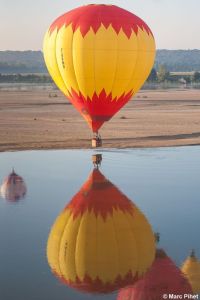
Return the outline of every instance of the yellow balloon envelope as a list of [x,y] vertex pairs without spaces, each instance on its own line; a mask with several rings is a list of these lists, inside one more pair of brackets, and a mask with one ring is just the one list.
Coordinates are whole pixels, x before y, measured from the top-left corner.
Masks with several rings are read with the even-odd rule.
[[55,82],[60,89],[68,98],[88,123],[93,132],[97,132],[104,122],[109,120],[118,111],[122,108],[141,87],[147,78],[153,65],[155,56],[155,43],[153,35],[150,29],[145,22],[135,15],[128,11],[113,5],[87,5],[75,9],[66,13],[58,18],[50,27],[45,35],[43,48],[45,61],[49,72]]
[[155,254],[155,239],[150,225],[146,218],[142,213],[121,191],[102,175],[98,169],[94,169],[89,178],[58,217],[50,232],[47,247],[47,255],[49,264],[54,273],[64,282],[70,286],[83,291],[101,293],[107,293],[118,289],[133,283],[143,276],[152,264]]
[[181,269],[182,271],[188,279],[192,287],[193,293],[200,293],[200,262],[198,258],[196,256],[193,250],[191,254],[188,258],[187,258],[183,264]]

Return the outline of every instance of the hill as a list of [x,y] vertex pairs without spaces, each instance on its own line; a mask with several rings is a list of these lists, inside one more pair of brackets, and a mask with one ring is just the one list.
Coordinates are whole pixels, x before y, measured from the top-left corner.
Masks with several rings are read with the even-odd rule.
[[169,72],[183,72],[200,71],[200,50],[195,49],[193,50],[157,50],[155,65],[156,70],[157,69],[159,64],[164,64]]
[[[19,73],[48,73],[44,63],[42,51],[0,51],[0,73],[6,74]],[[173,72],[181,72],[200,71],[200,50],[194,49],[196,50],[168,50],[162,49],[164,50],[157,50],[156,58],[155,63],[156,70],[160,64],[164,64],[168,71]]]
[[47,73],[47,70],[44,63],[42,51],[0,51],[0,73],[12,74],[13,73]]

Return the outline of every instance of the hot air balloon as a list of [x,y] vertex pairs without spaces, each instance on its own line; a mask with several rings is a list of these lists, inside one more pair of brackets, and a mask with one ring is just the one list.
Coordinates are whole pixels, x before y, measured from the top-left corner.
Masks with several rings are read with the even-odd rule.
[[14,170],[13,168],[13,170],[4,180],[1,186],[1,189],[0,189],[2,197],[11,202],[15,202],[23,198],[26,194],[27,190],[26,185],[22,177],[16,174]]
[[178,267],[174,263],[167,255],[163,249],[157,249],[156,253],[156,257],[154,262],[151,268],[145,275],[142,279],[137,282],[132,286],[121,290],[118,295],[117,300],[154,300],[163,299],[163,295],[167,295],[172,294],[177,295],[181,295],[184,300],[184,294],[192,294],[192,289],[188,281]]
[[186,259],[181,268],[182,271],[188,279],[192,287],[193,293],[198,294],[196,293],[200,293],[200,262],[198,258],[196,256],[194,250],[190,253],[192,254]]
[[88,179],[71,201],[61,213],[55,222],[50,232],[47,245],[47,254],[48,262],[54,274],[62,280],[65,284],[78,290],[93,293],[108,293],[135,282],[144,275],[153,262],[155,254],[155,242],[153,233],[151,227],[146,218],[142,213],[118,188],[105,178],[98,168],[94,168]]
[[144,21],[132,13],[114,5],[103,5],[93,4],[77,8],[64,14],[54,21],[48,30],[45,36],[43,49],[45,61],[49,72],[54,81],[59,88],[66,96],[85,119],[95,135],[93,141],[97,141],[93,146],[101,145],[101,139],[98,131],[105,121],[110,120],[137,92],[141,87],[147,78],[150,72],[154,62],[155,52],[155,43],[153,35],[150,29]]

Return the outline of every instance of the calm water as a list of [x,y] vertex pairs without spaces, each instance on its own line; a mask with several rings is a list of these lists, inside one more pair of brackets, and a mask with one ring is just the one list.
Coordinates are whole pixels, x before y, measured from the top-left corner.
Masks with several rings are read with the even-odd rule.
[[[25,198],[12,201],[0,197],[0,300],[49,300],[116,299],[117,292],[107,295],[92,295],[85,293],[81,293],[61,283],[52,273],[46,259],[46,248],[49,232],[56,218],[71,199],[79,190],[88,177],[93,168],[91,157],[95,152],[79,150],[56,151],[30,151],[0,154],[0,181],[3,182],[4,178],[10,173],[13,167],[18,175],[22,176],[27,186],[27,192]],[[155,232],[159,232],[161,237],[159,247],[162,247],[178,266],[185,260],[191,249],[195,249],[198,256],[200,255],[200,240],[199,236],[200,220],[199,216],[200,208],[199,194],[200,186],[200,146],[191,147],[127,150],[123,151],[113,150],[102,150],[103,159],[100,171],[130,199],[134,202],[145,215]]]

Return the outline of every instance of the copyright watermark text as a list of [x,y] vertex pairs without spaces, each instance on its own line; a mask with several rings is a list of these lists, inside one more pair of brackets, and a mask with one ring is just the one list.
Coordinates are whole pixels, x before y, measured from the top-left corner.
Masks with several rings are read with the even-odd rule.
[[199,299],[198,294],[163,294],[163,299],[186,299],[184,300],[193,299]]

